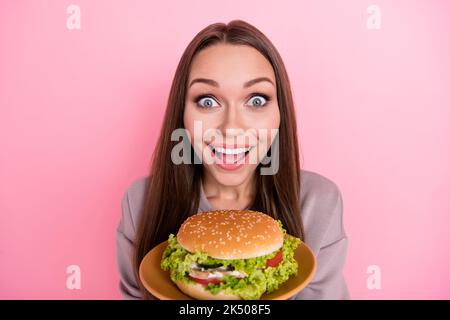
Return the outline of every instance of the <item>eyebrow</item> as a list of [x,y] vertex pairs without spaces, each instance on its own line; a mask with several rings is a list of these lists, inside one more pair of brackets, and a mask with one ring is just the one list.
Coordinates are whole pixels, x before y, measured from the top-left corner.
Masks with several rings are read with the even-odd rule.
[[[220,87],[219,83],[214,80],[210,79],[202,78],[197,78],[193,80],[192,80],[189,86],[190,87],[195,83],[203,83],[216,87]],[[257,83],[265,81],[269,82],[274,86],[275,86],[271,79],[270,79],[266,77],[260,77],[252,80],[248,81],[244,83],[243,88],[247,88]]]

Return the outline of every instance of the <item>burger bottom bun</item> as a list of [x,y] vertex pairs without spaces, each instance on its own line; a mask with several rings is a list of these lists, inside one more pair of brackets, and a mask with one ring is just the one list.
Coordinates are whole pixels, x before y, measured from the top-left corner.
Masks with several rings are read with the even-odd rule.
[[184,293],[196,299],[203,300],[241,300],[240,296],[231,294],[227,294],[220,292],[216,294],[212,294],[212,293],[205,289],[203,285],[196,283],[186,283],[183,281],[179,280],[175,282],[175,283],[180,290]]

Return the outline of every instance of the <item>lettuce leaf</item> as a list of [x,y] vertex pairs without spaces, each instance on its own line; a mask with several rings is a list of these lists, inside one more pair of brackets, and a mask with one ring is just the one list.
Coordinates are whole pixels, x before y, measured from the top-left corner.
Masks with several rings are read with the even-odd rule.
[[175,235],[170,234],[167,247],[163,253],[161,264],[162,270],[172,270],[171,277],[173,281],[179,280],[189,283],[193,282],[188,275],[192,264],[197,263],[206,266],[210,266],[223,265],[224,267],[231,266],[236,270],[245,272],[248,276],[241,279],[231,276],[224,276],[221,283],[217,284],[209,284],[204,288],[214,294],[216,294],[221,291],[228,294],[237,294],[243,299],[259,299],[264,292],[270,293],[274,291],[291,276],[297,273],[298,265],[294,257],[294,252],[302,240],[287,234],[280,220],[277,221],[283,231],[284,237],[282,248],[283,258],[282,262],[276,267],[266,267],[266,261],[274,257],[278,251],[276,251],[270,254],[254,258],[244,259],[225,260],[212,258],[205,252],[198,252],[192,253],[187,251],[179,244]]

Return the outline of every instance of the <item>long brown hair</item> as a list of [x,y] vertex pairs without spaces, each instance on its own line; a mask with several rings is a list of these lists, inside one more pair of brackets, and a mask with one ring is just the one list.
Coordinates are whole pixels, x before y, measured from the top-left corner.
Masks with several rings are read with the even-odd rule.
[[143,211],[140,219],[136,237],[134,262],[136,279],[145,298],[150,298],[137,276],[140,262],[148,251],[158,244],[166,240],[170,233],[176,233],[184,220],[198,211],[201,188],[202,164],[174,164],[171,159],[171,150],[179,142],[171,141],[171,135],[174,130],[184,128],[183,119],[187,84],[191,62],[196,54],[201,50],[216,43],[253,46],[271,63],[275,73],[280,116],[279,139],[279,169],[275,175],[256,175],[256,195],[251,209],[258,210],[282,221],[288,233],[298,237],[304,241],[304,232],[300,209],[300,171],[296,121],[289,79],[281,57],[269,39],[255,27],[241,20],[233,20],[227,24],[215,23],[208,26],[197,34],[186,48],[178,64],[171,87],[161,132],[154,153],[146,193]]

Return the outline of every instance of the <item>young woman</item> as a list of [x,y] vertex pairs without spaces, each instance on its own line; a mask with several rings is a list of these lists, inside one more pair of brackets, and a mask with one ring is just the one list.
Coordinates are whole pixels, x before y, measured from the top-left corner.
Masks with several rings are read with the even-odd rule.
[[[295,112],[288,76],[280,55],[267,37],[253,26],[239,19],[226,24],[216,23],[205,28],[191,41],[181,58],[174,76],[163,123],[149,175],[133,182],[125,193],[122,203],[122,217],[117,230],[117,254],[120,277],[120,291],[125,299],[154,299],[143,287],[137,274],[140,261],[153,247],[167,239],[170,233],[176,233],[182,222],[189,216],[198,212],[219,209],[251,209],[263,212],[282,221],[288,233],[300,238],[311,247],[317,258],[317,272],[313,280],[295,299],[350,299],[342,272],[347,252],[347,238],[343,226],[343,207],[341,193],[336,184],[320,174],[300,169]],[[173,138],[173,133],[185,129],[188,147],[180,153],[185,161],[178,161],[177,152],[180,141]]]

